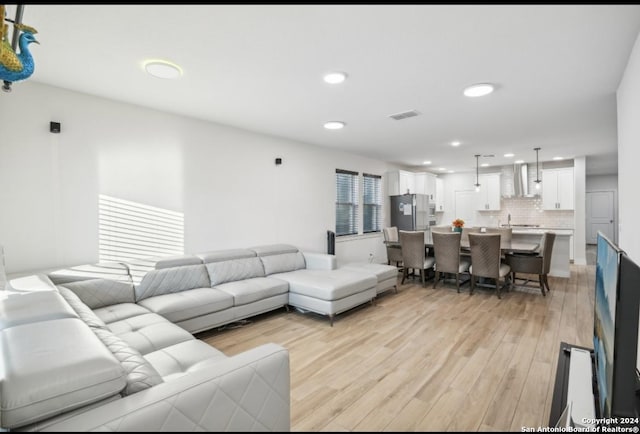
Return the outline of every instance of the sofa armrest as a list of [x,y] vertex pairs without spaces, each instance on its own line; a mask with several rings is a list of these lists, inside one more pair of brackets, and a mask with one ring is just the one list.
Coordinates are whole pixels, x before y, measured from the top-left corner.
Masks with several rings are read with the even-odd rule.
[[219,363],[139,392],[43,427],[45,431],[180,431],[290,431],[290,378],[289,353],[287,349],[276,344],[265,344],[220,361]]
[[303,252],[306,264],[307,269],[333,270],[337,268],[337,264],[336,259],[334,255],[320,253],[308,252]]

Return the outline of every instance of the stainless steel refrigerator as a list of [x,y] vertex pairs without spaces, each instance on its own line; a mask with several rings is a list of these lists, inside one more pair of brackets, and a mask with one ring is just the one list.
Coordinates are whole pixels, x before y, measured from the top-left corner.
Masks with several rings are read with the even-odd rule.
[[390,196],[390,208],[391,226],[396,226],[398,230],[415,231],[427,231],[431,225],[435,225],[435,203],[430,203],[428,195],[420,194],[406,194],[402,195]]

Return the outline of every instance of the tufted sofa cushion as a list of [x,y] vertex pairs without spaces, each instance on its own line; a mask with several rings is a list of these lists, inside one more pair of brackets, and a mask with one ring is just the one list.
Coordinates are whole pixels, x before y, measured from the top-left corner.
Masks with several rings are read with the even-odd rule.
[[74,292],[84,304],[93,309],[120,303],[134,302],[134,288],[131,282],[122,281],[98,278],[100,279],[95,279],[83,280],[72,282],[67,282],[62,285]]
[[265,276],[265,272],[260,258],[255,257],[251,258],[234,259],[218,262],[207,263],[206,266],[211,284],[213,286],[228,282],[236,281]]
[[166,268],[158,270],[153,270],[146,274],[139,285],[135,287],[136,302],[150,297],[178,292],[198,288],[203,288],[210,287],[210,283],[207,271],[204,265],[190,265],[171,268]]
[[227,260],[247,258],[256,257],[256,253],[252,250],[246,249],[228,249],[224,250],[212,251],[199,254],[196,256],[200,257],[205,264],[213,262],[227,261]]
[[85,304],[79,298],[73,291],[61,285],[58,288],[60,294],[83,321],[91,328],[106,328],[106,324]]
[[177,256],[175,257],[169,257],[160,259],[156,261],[155,265],[155,269],[173,268],[174,267],[190,265],[198,265],[203,263],[202,259],[196,256]]
[[139,352],[108,330],[98,328],[92,330],[96,335],[111,352],[121,364],[126,374],[126,386],[121,393],[124,395],[129,395],[148,388],[163,382],[158,372],[154,368]]

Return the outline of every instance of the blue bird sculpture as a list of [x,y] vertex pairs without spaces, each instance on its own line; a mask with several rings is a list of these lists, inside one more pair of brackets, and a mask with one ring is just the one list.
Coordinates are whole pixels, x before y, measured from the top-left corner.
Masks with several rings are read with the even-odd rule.
[[11,82],[19,81],[26,79],[32,75],[34,71],[34,61],[28,47],[32,43],[39,43],[34,36],[35,29],[24,25],[19,38],[19,43],[20,53],[16,54],[6,40],[1,41],[2,46],[0,60],[0,80]]

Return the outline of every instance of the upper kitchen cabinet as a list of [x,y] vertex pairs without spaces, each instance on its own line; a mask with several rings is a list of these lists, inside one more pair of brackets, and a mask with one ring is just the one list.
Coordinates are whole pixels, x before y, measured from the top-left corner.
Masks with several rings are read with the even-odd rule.
[[492,173],[490,174],[483,174],[479,175],[480,190],[477,194],[477,210],[482,211],[495,211],[501,209],[501,193],[500,186],[501,173]]
[[542,170],[542,201],[544,210],[574,210],[574,172],[573,167],[562,168],[546,169]]
[[387,190],[389,196],[400,195],[409,193],[410,194],[416,193],[415,173],[402,170],[393,171],[387,172]]
[[442,178],[437,178],[436,176],[436,193],[435,200],[436,208],[436,212],[441,212],[445,211],[444,202],[444,182]]
[[424,194],[429,196],[429,202],[435,202],[437,194],[436,189],[436,175],[431,173],[425,172],[419,172],[414,174],[415,176],[415,193],[420,194]]

